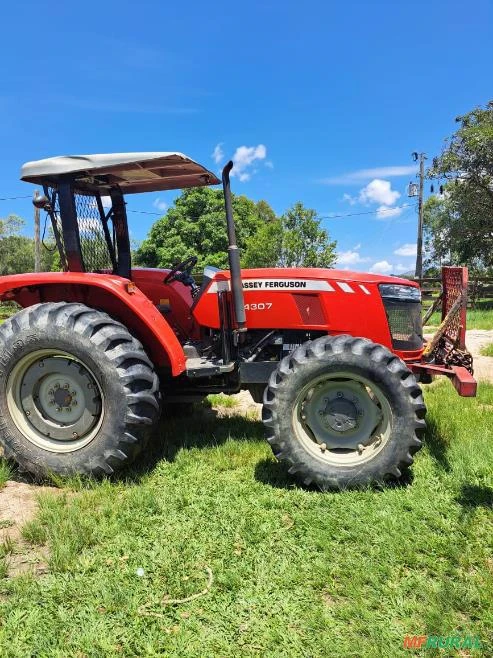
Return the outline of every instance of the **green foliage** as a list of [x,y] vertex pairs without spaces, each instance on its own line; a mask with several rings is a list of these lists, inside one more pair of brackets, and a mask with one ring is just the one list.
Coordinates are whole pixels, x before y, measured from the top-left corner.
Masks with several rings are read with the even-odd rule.
[[[184,190],[164,217],[156,221],[147,238],[136,252],[135,264],[153,267],[167,267],[191,255],[198,256],[198,268],[208,265],[224,268],[228,267],[227,250],[227,237],[223,195],[221,190],[204,187]],[[256,203],[244,196],[233,195],[232,199],[237,235],[237,240],[240,250],[244,248],[248,239],[259,227],[267,215],[274,214],[266,202]]]
[[[242,267],[304,266],[311,267],[331,267],[335,261],[335,242],[331,242],[326,231],[320,227],[320,222],[314,210],[307,209],[298,202],[279,219],[266,201],[254,202],[244,196],[233,195],[232,199],[238,244],[242,253]],[[152,267],[166,267],[193,254],[199,257],[198,268],[207,264],[222,268],[228,268],[226,226],[222,191],[209,188],[199,188],[184,191],[167,213],[153,225],[149,234],[135,254],[135,264]]]
[[298,202],[281,217],[282,227],[282,247],[280,265],[287,267],[332,267],[336,260],[336,242],[331,242],[327,232],[320,227],[320,221],[315,210],[305,208],[302,203]]
[[433,259],[440,261],[447,260],[455,264],[467,264],[478,270],[493,266],[493,101],[485,107],[479,107],[456,119],[460,126],[448,141],[442,154],[433,160],[433,165],[427,174],[432,177],[445,179],[444,194],[440,197],[432,197],[426,202],[424,216],[427,246]]
[[248,239],[245,250],[241,257],[242,265],[250,268],[273,267],[277,266],[280,261],[282,250],[282,237],[283,231],[281,219],[277,218],[260,225],[257,231]]
[[[493,343],[490,343],[482,348],[481,351],[482,356],[493,357]],[[493,321],[492,324],[493,326]]]
[[321,221],[318,217],[315,210],[305,208],[303,204],[298,202],[283,215],[279,218],[273,218],[262,225],[258,230],[247,242],[247,247],[243,258],[244,266],[249,267],[266,267],[270,266],[293,267],[332,267],[336,259],[336,242],[331,242],[328,233],[320,225]]
[[[34,270],[34,240],[21,234],[25,224],[24,220],[15,215],[10,215],[4,219],[0,219],[0,275],[4,275],[31,272]],[[55,266],[55,254],[49,251],[42,246],[41,251],[41,266],[43,271],[51,271]]]

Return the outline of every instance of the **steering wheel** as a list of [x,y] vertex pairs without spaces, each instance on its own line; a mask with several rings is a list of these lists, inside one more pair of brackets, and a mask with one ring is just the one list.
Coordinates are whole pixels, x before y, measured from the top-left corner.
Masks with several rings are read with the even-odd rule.
[[191,256],[186,259],[174,265],[170,271],[164,279],[163,283],[167,284],[173,282],[171,281],[180,280],[185,284],[191,277],[191,272],[198,262],[198,258],[195,256]]

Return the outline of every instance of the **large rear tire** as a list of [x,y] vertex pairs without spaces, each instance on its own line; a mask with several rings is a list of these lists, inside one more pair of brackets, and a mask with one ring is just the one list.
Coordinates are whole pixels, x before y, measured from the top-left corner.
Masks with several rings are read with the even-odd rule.
[[83,474],[97,477],[110,475],[132,461],[144,447],[160,415],[159,380],[142,346],[123,325],[105,314],[80,303],[39,303],[23,310],[2,324],[0,331],[0,439],[6,457],[16,460],[22,469],[42,478],[53,473],[62,475]]
[[295,474],[306,486],[312,483],[323,490],[363,486],[401,476],[403,470],[413,463],[413,455],[420,449],[425,428],[424,418],[426,411],[421,391],[414,376],[402,361],[389,350],[366,339],[343,335],[335,337],[322,337],[302,345],[282,360],[270,379],[264,394],[263,418],[269,442],[276,457],[288,465],[290,474]]

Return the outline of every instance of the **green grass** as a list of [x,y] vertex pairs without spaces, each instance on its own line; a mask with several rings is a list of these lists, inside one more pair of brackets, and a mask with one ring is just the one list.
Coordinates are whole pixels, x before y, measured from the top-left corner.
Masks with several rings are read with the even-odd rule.
[[207,397],[208,402],[212,407],[223,406],[221,407],[232,408],[238,406],[238,401],[230,395],[223,394],[222,392],[218,394],[212,394]]
[[[493,303],[489,301],[478,302],[476,309],[468,309],[467,314],[467,329],[488,329],[493,330]],[[433,314],[427,323],[427,326],[434,327],[439,326],[441,319],[441,311]]]
[[493,343],[490,343],[482,348],[481,350],[481,354],[484,356],[486,356],[493,357]]
[[[371,490],[324,494],[295,486],[271,455],[259,422],[235,415],[217,419],[210,410],[198,411],[195,417],[170,422],[163,433],[167,448],[148,465],[115,482],[90,483],[77,478],[65,484],[65,493],[41,495],[39,516],[24,529],[24,540],[49,544],[50,572],[42,577],[24,576],[0,581],[0,655],[12,657],[33,655],[52,658],[115,656],[234,657],[238,656],[299,657],[351,656],[392,658],[411,654],[402,648],[404,634],[450,634],[457,632],[480,636],[486,648],[482,655],[492,655],[493,594],[493,386],[481,385],[477,399],[460,399],[448,383],[431,386],[426,395],[429,410],[426,446],[417,456],[412,478],[404,485]],[[184,604],[161,605],[163,597],[181,599],[206,589],[207,567],[213,571],[213,584],[206,595]],[[457,651],[429,650],[426,655],[458,655]],[[142,606],[160,616],[141,616]]]
[[12,302],[0,302],[0,324],[4,322],[8,318],[18,311],[20,307],[16,303]]
[[8,462],[0,458],[0,490],[10,478],[12,474],[12,470]]

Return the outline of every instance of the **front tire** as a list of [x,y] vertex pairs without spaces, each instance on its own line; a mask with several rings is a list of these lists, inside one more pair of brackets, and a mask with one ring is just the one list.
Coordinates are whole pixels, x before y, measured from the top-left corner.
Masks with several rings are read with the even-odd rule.
[[98,477],[112,474],[134,459],[144,447],[159,417],[160,407],[158,378],[142,346],[123,325],[102,312],[94,310],[80,303],[40,303],[22,310],[0,326],[0,439],[6,457],[16,460],[22,469],[42,478],[53,473],[62,475],[83,474]]
[[335,337],[326,336],[304,344],[282,360],[270,379],[264,395],[262,416],[269,442],[276,457],[288,465],[290,474],[295,474],[306,486],[312,483],[324,490],[363,486],[401,476],[403,470],[413,463],[413,455],[420,449],[425,428],[424,418],[426,411],[421,392],[414,376],[402,361],[389,350],[366,339],[342,335]]

